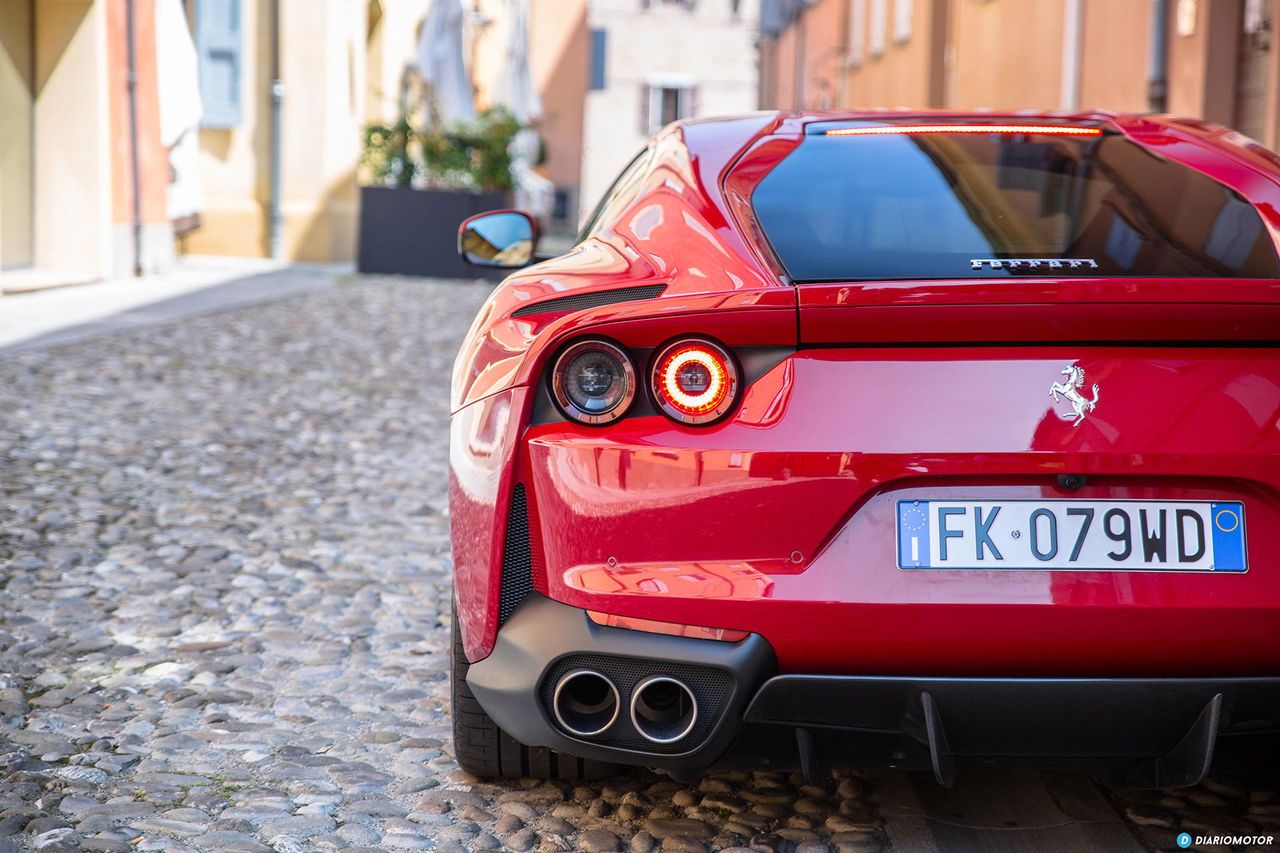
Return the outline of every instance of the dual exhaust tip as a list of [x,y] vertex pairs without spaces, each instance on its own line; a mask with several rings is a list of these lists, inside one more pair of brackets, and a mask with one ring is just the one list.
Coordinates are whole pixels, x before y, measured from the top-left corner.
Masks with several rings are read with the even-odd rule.
[[[656,675],[643,679],[632,692],[629,711],[632,724],[639,734],[653,743],[666,744],[678,741],[689,734],[697,721],[697,703],[692,691],[682,682],[672,677]],[[608,678],[593,670],[579,669],[562,676],[556,685],[552,705],[557,720],[569,733],[582,737],[600,735],[618,719],[622,705],[618,689]]]

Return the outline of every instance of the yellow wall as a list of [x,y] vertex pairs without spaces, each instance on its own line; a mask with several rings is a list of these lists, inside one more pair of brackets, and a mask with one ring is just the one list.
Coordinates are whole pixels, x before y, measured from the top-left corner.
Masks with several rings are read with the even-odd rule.
[[35,217],[35,264],[41,268],[94,277],[112,273],[111,230],[111,187],[105,17],[105,4],[82,0],[40,0],[36,3],[34,136],[38,143],[34,166]]
[[30,42],[33,24],[30,0],[0,0],[0,115],[5,117],[0,123],[0,268],[29,265],[32,260],[32,173],[33,46]]

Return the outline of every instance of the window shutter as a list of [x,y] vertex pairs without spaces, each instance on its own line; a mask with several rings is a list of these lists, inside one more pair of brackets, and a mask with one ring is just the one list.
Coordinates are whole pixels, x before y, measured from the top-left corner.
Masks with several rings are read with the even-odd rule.
[[895,0],[894,13],[894,43],[903,44],[911,38],[912,22],[913,0]]
[[855,67],[861,65],[865,57],[867,17],[866,0],[851,0],[850,15],[849,48],[849,63]]
[[590,89],[595,90],[602,90],[606,88],[606,58],[607,32],[602,29],[592,29],[591,34],[590,56],[591,60],[590,75]]
[[699,106],[699,87],[696,85],[685,88],[684,95],[685,102],[682,106],[682,117],[696,118],[700,115]]
[[870,41],[869,50],[872,57],[879,57],[885,52],[886,44],[887,14],[887,0],[871,0],[870,15]]
[[650,125],[650,117],[651,87],[645,83],[640,84],[639,103],[639,130],[641,134],[647,137],[653,132]]
[[236,127],[241,123],[242,103],[243,38],[242,0],[196,0],[196,40],[199,57],[199,78],[203,111],[202,126],[207,128],[224,129]]

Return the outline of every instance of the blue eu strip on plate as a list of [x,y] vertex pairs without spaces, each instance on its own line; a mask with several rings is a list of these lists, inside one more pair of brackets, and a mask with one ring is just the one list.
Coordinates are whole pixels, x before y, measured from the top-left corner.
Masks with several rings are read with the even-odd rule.
[[1244,552],[1244,525],[1242,504],[1234,503],[1211,503],[1211,529],[1214,557],[1214,571],[1245,571],[1246,567]]
[[929,501],[899,501],[898,506],[899,562],[900,567],[928,568],[930,564]]

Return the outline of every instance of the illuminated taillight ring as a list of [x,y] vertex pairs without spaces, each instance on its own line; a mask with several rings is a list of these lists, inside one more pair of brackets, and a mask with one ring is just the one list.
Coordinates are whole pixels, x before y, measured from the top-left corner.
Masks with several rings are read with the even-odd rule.
[[637,385],[636,372],[631,358],[621,347],[603,339],[588,339],[570,345],[557,357],[551,372],[551,391],[556,403],[567,417],[584,424],[601,425],[613,422],[624,415],[634,401]]
[[736,403],[740,383],[736,363],[729,352],[714,342],[700,338],[685,338],[673,342],[662,348],[653,362],[651,387],[656,404],[669,417],[681,423],[699,425],[711,423],[726,415]]

